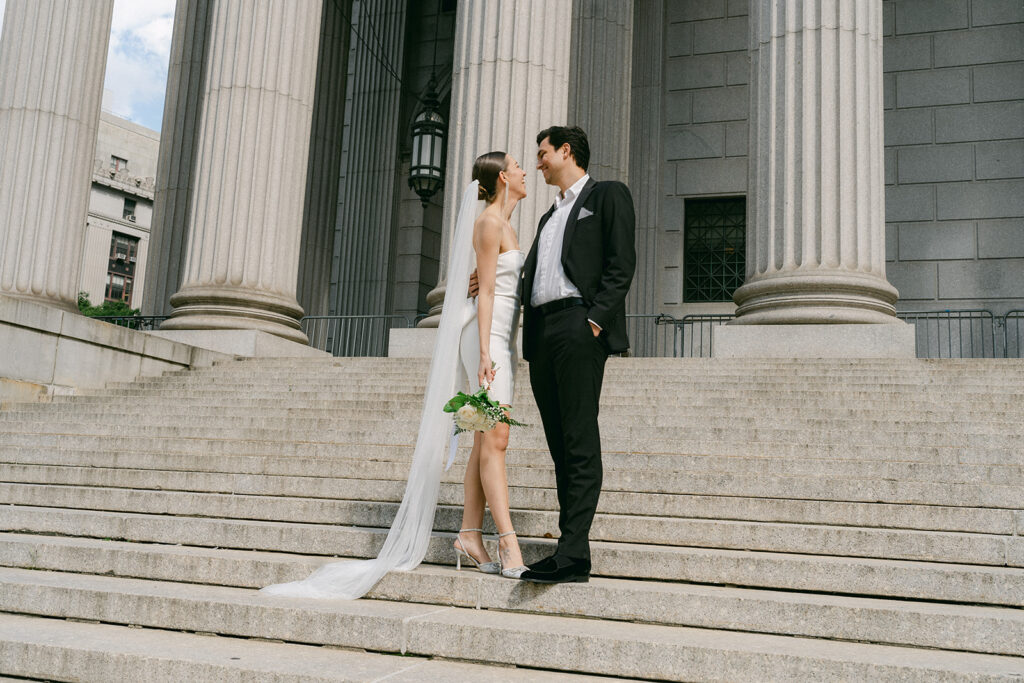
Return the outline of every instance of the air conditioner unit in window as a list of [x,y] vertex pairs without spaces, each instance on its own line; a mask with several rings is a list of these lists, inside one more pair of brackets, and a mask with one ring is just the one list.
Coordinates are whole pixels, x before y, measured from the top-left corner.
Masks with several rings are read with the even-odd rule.
[[128,259],[130,263],[136,263],[137,261],[137,257],[133,256]]
[[136,217],[134,214],[130,214],[126,216],[126,219],[130,222],[136,222]]

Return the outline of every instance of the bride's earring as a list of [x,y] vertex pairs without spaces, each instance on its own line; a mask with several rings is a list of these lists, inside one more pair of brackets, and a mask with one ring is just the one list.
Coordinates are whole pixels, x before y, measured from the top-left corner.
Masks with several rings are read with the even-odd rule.
[[502,205],[503,211],[507,206],[508,202],[509,188],[509,182],[506,180],[504,195],[503,202],[503,207]]

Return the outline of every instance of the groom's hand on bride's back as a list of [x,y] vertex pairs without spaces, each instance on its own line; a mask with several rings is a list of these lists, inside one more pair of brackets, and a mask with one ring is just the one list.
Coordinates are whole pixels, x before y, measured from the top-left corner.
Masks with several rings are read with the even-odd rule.
[[479,289],[478,276],[475,268],[470,275],[468,290],[468,297],[476,297],[478,293]]

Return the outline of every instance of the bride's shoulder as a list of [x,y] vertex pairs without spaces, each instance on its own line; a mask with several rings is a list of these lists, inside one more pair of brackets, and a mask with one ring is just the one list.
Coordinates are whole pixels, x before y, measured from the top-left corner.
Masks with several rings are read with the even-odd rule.
[[474,226],[477,231],[490,232],[500,232],[503,227],[504,222],[501,217],[489,212],[483,212],[476,220]]

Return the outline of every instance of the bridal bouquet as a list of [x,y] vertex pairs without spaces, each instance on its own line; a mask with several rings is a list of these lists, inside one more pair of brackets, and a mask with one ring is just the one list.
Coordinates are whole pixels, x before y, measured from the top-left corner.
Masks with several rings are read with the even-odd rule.
[[443,409],[446,413],[454,413],[453,417],[456,434],[466,431],[490,431],[499,422],[514,426],[527,426],[507,415],[497,402],[489,397],[486,385],[471,395],[459,392],[447,402]]

